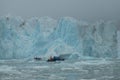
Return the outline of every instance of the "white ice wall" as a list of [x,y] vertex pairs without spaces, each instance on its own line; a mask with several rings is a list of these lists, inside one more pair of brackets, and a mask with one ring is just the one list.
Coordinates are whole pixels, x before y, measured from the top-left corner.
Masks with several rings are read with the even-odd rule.
[[118,52],[118,58],[120,58],[120,31],[117,32],[117,36],[118,46],[118,50],[117,48]]
[[47,56],[47,57],[51,55],[70,54],[72,54],[72,56],[74,56],[73,53],[74,54],[78,56],[84,56],[100,58],[102,57],[103,58],[109,57],[110,58],[116,58],[117,52],[117,31],[116,27],[113,22],[109,22],[99,21],[93,24],[92,25],[85,22],[79,21],[73,18],[69,17],[65,17],[61,18],[58,20],[53,19],[48,17],[44,17],[38,18],[37,17],[26,20],[26,21],[19,17],[1,17],[0,20],[0,59],[4,59],[21,58],[39,56]]

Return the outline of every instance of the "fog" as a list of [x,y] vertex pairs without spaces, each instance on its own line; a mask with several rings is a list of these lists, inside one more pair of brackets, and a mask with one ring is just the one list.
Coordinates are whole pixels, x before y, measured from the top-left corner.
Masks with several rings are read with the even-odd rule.
[[0,0],[0,16],[1,16],[9,14],[13,16],[20,16],[26,19],[27,18],[29,18],[35,16],[39,17],[44,16],[48,16],[56,19],[57,18],[63,17],[66,16],[75,17],[73,18],[89,21],[94,21],[102,19],[105,20],[120,20],[120,0]]

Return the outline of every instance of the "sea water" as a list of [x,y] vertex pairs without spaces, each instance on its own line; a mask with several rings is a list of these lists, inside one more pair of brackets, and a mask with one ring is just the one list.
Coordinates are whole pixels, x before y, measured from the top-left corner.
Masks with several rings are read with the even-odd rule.
[[24,60],[1,60],[0,63],[0,80],[120,80],[120,60],[116,60],[110,59],[109,60],[101,59],[87,60],[87,59],[85,60],[69,60],[56,62],[38,61],[30,60],[32,61]]

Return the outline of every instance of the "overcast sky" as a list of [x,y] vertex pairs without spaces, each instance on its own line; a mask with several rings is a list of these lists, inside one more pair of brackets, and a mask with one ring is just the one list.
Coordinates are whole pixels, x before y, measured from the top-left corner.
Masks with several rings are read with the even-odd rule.
[[44,16],[48,16],[54,18],[59,18],[65,16],[69,16],[73,17],[77,19],[87,20],[90,21],[94,21],[102,19],[107,20],[120,20],[120,0],[0,0],[0,16],[1,16],[5,15],[10,14],[13,16],[22,16],[24,18],[29,18],[33,16],[37,16],[39,17]]

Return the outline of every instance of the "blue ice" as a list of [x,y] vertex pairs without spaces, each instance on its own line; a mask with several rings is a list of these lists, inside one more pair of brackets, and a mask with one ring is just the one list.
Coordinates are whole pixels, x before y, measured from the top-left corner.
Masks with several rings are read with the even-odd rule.
[[42,18],[34,17],[33,18],[26,20],[24,20],[20,17],[6,16],[2,16],[4,17],[0,17],[0,59],[16,59],[27,58],[37,56],[47,57],[57,55],[69,55],[68,58],[78,59],[87,57],[98,58],[117,58],[118,56],[118,43],[119,39],[116,37],[118,36],[117,33],[118,31],[116,25],[113,23],[115,22],[108,21],[106,22],[101,20],[93,24],[90,24],[86,22],[80,21],[70,17],[63,17],[57,20],[54,19],[49,17],[40,17]]

